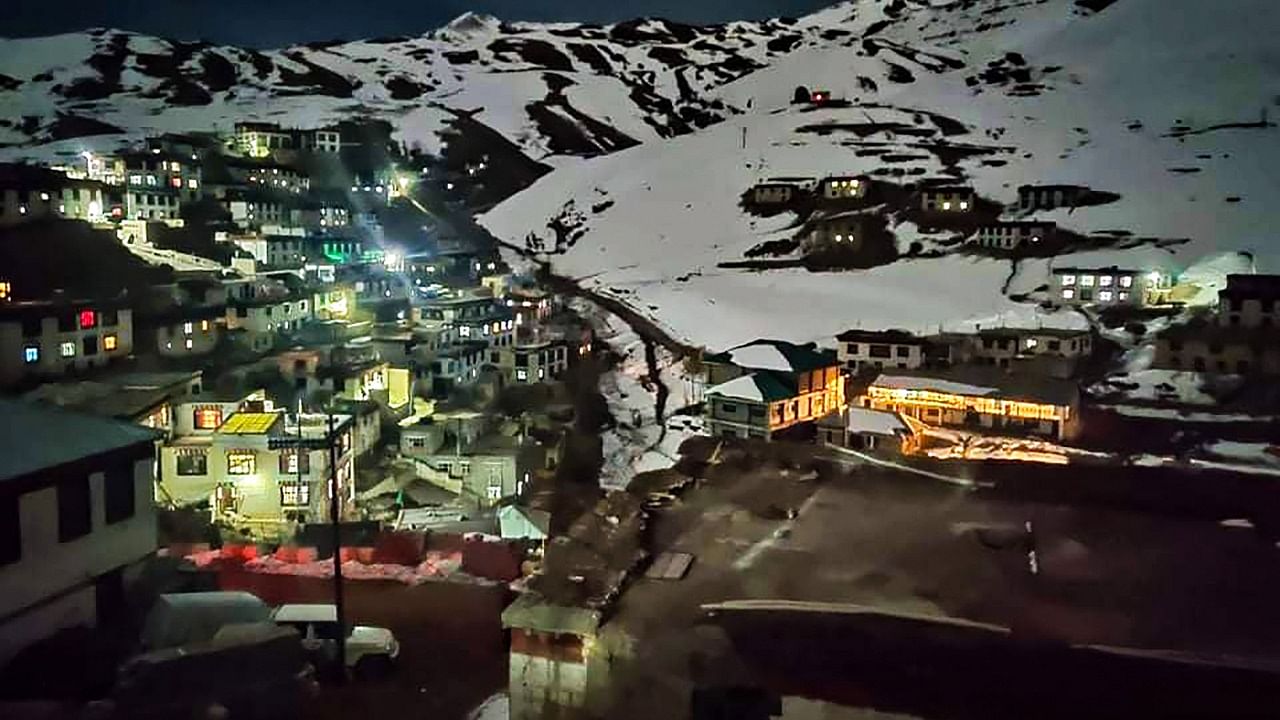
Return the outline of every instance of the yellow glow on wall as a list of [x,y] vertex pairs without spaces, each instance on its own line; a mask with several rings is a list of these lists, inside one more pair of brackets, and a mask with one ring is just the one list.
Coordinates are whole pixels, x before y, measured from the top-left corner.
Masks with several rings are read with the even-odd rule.
[[389,390],[388,405],[393,408],[399,408],[404,406],[411,400],[411,376],[408,368],[392,368],[388,370]]
[[873,407],[892,405],[911,407],[927,407],[963,411],[971,410],[983,414],[1041,420],[1066,421],[1070,415],[1070,407],[1014,400],[901,388],[887,388],[873,385],[867,388],[867,396],[871,401]]

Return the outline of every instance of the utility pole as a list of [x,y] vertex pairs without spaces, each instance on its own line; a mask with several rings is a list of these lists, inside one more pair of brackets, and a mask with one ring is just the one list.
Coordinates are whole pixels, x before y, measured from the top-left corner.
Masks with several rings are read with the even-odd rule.
[[340,512],[341,506],[337,472],[337,439],[334,429],[334,416],[330,408],[327,415],[330,491],[330,511],[333,543],[334,599],[338,628],[337,647],[339,670],[336,681],[341,684],[345,681],[346,667],[346,659],[345,654],[347,629],[345,624],[341,548]]

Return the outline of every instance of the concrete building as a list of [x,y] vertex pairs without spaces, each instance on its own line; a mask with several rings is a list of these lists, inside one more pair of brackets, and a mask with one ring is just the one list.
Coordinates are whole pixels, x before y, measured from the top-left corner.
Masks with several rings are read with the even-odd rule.
[[857,401],[860,406],[874,410],[893,412],[928,425],[960,428],[978,433],[997,435],[1037,435],[1065,441],[1074,438],[1079,432],[1079,391],[1073,382],[1053,378],[1011,374],[997,368],[964,367],[945,370],[886,370],[876,377]]
[[234,145],[241,152],[249,157],[262,158],[270,156],[272,151],[293,149],[297,146],[292,132],[275,123],[249,122],[237,122],[234,127]]
[[1066,207],[1074,207],[1088,194],[1088,188],[1072,185],[1023,185],[1018,188],[1018,208],[1022,210],[1047,210]]
[[751,198],[754,203],[760,205],[782,205],[807,196],[812,190],[814,186],[814,179],[806,177],[773,177],[758,183],[751,189]]
[[888,454],[909,454],[915,442],[911,429],[896,413],[873,410],[852,404],[844,411],[829,414],[818,421],[818,436],[821,443],[834,446]]
[[780,341],[758,340],[704,358],[709,386],[705,392],[708,432],[714,436],[768,438],[779,432],[800,424],[814,421],[829,413],[845,408],[844,381],[835,352],[817,349],[811,345],[796,345]]
[[1250,274],[1229,274],[1227,278],[1227,286],[1219,291],[1218,322],[1220,326],[1256,329],[1264,328],[1269,329],[1280,326],[1280,275]]
[[227,173],[235,182],[243,186],[260,189],[268,193],[279,194],[304,194],[310,190],[310,176],[294,167],[265,159],[248,159],[230,158],[225,163]]
[[[407,428],[402,432],[401,455],[415,460],[421,478],[462,496],[470,502],[483,507],[495,506],[503,500],[520,494],[540,472],[554,469],[559,459],[559,446],[547,446],[519,431],[487,433],[469,442],[462,442],[450,437],[448,432],[427,434]],[[438,436],[442,443],[433,448],[431,443]],[[429,437],[430,441],[418,440]]]
[[925,340],[902,330],[870,331],[850,330],[837,336],[837,357],[842,367],[855,372],[873,368],[920,368],[925,362]]
[[0,163],[0,226],[46,218],[59,218],[98,222],[105,220],[109,212],[107,191],[102,183],[89,179],[73,179],[58,171],[32,165]]
[[232,222],[242,229],[261,229],[267,226],[287,227],[292,220],[291,206],[283,197],[276,197],[260,189],[237,189],[228,190],[221,201],[231,216]]
[[[213,520],[250,530],[255,536],[278,536],[298,522],[323,522],[329,520],[329,499],[326,491],[330,480],[329,443],[336,445],[335,477],[347,509],[351,509],[355,490],[354,427],[350,415],[287,415],[282,412],[236,412],[211,432],[178,436],[160,447],[161,496],[179,506],[209,501]],[[334,420],[332,434],[328,425],[330,417]]]
[[431,397],[445,398],[456,389],[473,385],[480,377],[480,371],[484,365],[491,364],[488,344],[482,341],[464,340],[456,344],[445,348],[438,352],[427,367],[423,369],[423,379],[427,380]]
[[93,381],[69,381],[44,384],[23,395],[24,401],[46,404],[79,413],[120,420],[153,429],[167,437],[175,431],[174,408],[202,391],[202,370],[165,372],[137,372],[116,374]]
[[1057,232],[1056,223],[1048,221],[1001,221],[980,226],[974,235],[970,237],[969,242],[981,247],[1009,252],[1023,250],[1029,250],[1051,244]]
[[128,618],[125,598],[131,584],[140,576],[142,564],[156,550],[156,519],[152,502],[156,432],[128,423],[72,413],[34,403],[0,400],[5,421],[0,427],[0,666],[25,647],[70,627],[123,624]]
[[1062,305],[1085,306],[1124,306],[1141,307],[1167,303],[1169,291],[1173,285],[1172,275],[1158,270],[1142,270],[1112,266],[1103,268],[1086,268],[1070,267],[1053,269],[1049,296],[1052,302]]
[[830,176],[822,179],[819,184],[819,188],[822,199],[830,201],[835,200],[843,200],[860,199],[865,197],[870,186],[870,182],[867,178],[859,176]]
[[[959,365],[966,364],[993,365],[1007,369],[1012,367],[1024,371],[1035,371],[1026,363],[1040,360],[1046,374],[1068,377],[1079,360],[1089,357],[1093,349],[1092,332],[1087,329],[1030,328],[986,328],[971,334],[950,333],[929,338],[932,365]],[[1046,361],[1061,360],[1062,372],[1049,372],[1052,364]]]
[[1205,319],[1197,319],[1188,323],[1171,327],[1158,335],[1153,367],[1172,370],[1245,375],[1280,375],[1280,341],[1272,332],[1220,325]]
[[54,378],[73,373],[88,372],[129,356],[133,351],[133,329],[132,310],[114,302],[80,301],[32,301],[0,303],[0,385],[6,386],[37,378]]
[[[198,161],[193,160],[190,155],[181,155],[156,148],[148,151],[122,153],[119,158],[123,165],[123,179],[127,193],[155,193],[163,191],[177,196],[179,204],[199,199],[204,193],[202,168]],[[126,199],[126,212],[129,217],[149,217],[136,215],[133,208]]]
[[862,248],[866,222],[864,214],[860,211],[851,211],[820,216],[811,221],[809,230],[801,240],[801,247],[807,251],[839,249],[855,252]]
[[557,379],[567,370],[569,353],[567,344],[561,341],[549,341],[521,344],[500,351],[500,364],[507,381],[517,383],[533,383],[550,382]]
[[961,186],[922,187],[919,192],[920,204],[920,209],[926,212],[959,213],[969,212],[976,209],[976,193],[972,188]]
[[236,340],[256,352],[269,350],[282,333],[296,332],[313,319],[308,297],[268,298],[254,300],[230,300],[227,306],[226,325],[229,332],[242,331],[236,336]]

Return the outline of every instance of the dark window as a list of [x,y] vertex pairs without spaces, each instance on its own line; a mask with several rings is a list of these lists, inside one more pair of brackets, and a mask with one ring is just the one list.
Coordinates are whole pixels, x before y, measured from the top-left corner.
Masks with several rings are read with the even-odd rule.
[[998,341],[998,347],[1002,350],[1006,350],[1010,348],[1011,340],[1006,338]]
[[181,476],[198,476],[207,474],[207,454],[203,453],[190,453],[188,454],[179,454],[176,459],[177,474]]
[[875,344],[869,346],[868,354],[872,357],[877,358],[887,358],[891,357],[891,349],[889,345],[873,345]]
[[20,508],[19,495],[15,493],[0,495],[0,566],[14,563],[21,559],[22,550],[21,543]]
[[104,478],[104,492],[105,520],[108,525],[125,520],[134,516],[136,508],[136,495],[132,463],[123,463],[116,467],[107,471]]
[[1061,348],[1061,341],[1057,340],[1048,340],[1047,346],[1050,351],[1059,351]]
[[82,477],[77,479],[65,480],[57,485],[58,518],[58,532],[59,542],[67,542],[86,535],[90,532],[92,524],[91,514],[90,489],[88,478]]
[[856,355],[858,352],[858,344],[854,343],[847,343],[847,353],[851,355]]
[[244,318],[248,316],[248,309],[245,307],[238,307],[236,310],[237,317]]
[[1093,293],[1092,289],[1080,289],[1080,300],[1088,302],[1093,300]]
[[76,317],[74,313],[63,313],[58,316],[58,328],[60,332],[69,332],[77,329],[76,321]]
[[96,336],[90,336],[83,339],[83,355],[88,356],[97,354],[98,346],[98,340]]
[[528,358],[527,354],[523,353],[515,353],[515,367],[528,367]]
[[500,361],[500,353],[497,351],[490,351],[490,362],[493,364],[498,364]]
[[42,329],[42,318],[36,317],[34,318],[24,318],[22,322],[23,333],[24,337],[37,337],[41,335]]
[[732,414],[737,412],[737,408],[735,404],[731,403],[725,403],[721,402],[721,408],[724,413]]
[[984,338],[982,341],[982,345],[984,349],[991,349],[994,345],[994,341],[989,338]]
[[115,326],[119,322],[117,310],[111,309],[113,310],[103,310],[100,314],[100,321],[102,326]]
[[909,357],[910,351],[909,346],[895,346],[895,352],[897,357]]

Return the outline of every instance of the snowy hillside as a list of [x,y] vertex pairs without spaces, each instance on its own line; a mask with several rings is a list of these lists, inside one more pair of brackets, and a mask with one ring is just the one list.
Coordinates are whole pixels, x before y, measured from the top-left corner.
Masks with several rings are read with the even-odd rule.
[[822,38],[792,30],[791,21],[737,22],[722,26],[692,27],[660,20],[639,20],[610,26],[507,24],[486,16],[466,14],[442,29],[423,36],[342,43],[316,43],[272,52],[161,39],[127,32],[99,30],[42,38],[0,40],[0,156],[19,157],[41,154],[44,145],[66,139],[54,149],[115,142],[117,130],[135,136],[158,131],[229,130],[236,120],[261,120],[308,127],[354,116],[390,119],[404,144],[432,152],[439,142],[436,133],[455,111],[471,113],[536,159],[553,154],[592,155],[692,131],[739,111],[735,106],[708,96],[708,91],[754,71],[799,46]]
[[[1198,0],[1120,0],[1096,13],[1066,1],[964,0],[885,4],[859,0],[803,17],[792,30],[822,40],[775,59],[765,68],[710,91],[727,105],[751,109],[706,130],[561,168],[482,217],[481,222],[507,241],[545,252],[558,270],[626,300],[692,342],[720,348],[764,335],[801,341],[825,340],[846,327],[932,329],[968,321],[1061,324],[1081,322],[1076,314],[1047,317],[1005,295],[1033,291],[1045,282],[1048,265],[1161,264],[1177,270],[1221,251],[1253,251],[1260,270],[1280,270],[1280,251],[1269,237],[1280,195],[1280,181],[1271,169],[1280,159],[1276,76],[1280,56],[1269,29],[1280,26],[1280,3],[1262,0],[1205,3]],[[764,177],[863,174],[895,183],[938,177],[971,184],[989,201],[1013,203],[1021,184],[1077,184],[1121,196],[1110,204],[1038,214],[1082,235],[1107,232],[1113,244],[1104,250],[1023,262],[1013,278],[1009,261],[959,255],[906,259],[864,271],[814,273],[798,268],[758,271],[718,268],[765,242],[796,234],[794,214],[754,218],[738,206],[742,192]],[[848,107],[809,108],[789,104],[796,85],[825,88],[851,101]],[[900,251],[926,237],[905,221],[893,228]]]

